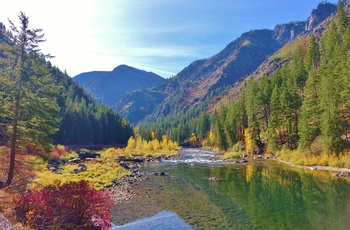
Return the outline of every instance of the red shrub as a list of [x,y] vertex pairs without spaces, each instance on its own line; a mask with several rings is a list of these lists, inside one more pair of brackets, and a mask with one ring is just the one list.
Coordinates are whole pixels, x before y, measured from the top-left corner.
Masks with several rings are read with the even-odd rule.
[[24,222],[28,225],[37,229],[105,229],[109,229],[111,225],[111,218],[110,211],[114,203],[110,195],[107,191],[98,191],[90,187],[87,181],[82,181],[78,182],[70,182],[60,185],[61,184],[46,187],[40,190],[36,190],[22,194],[16,207],[16,212],[17,216],[21,222]]
[[50,153],[51,157],[56,159],[60,158],[60,156],[67,154],[71,149],[67,146],[60,145],[56,146],[52,147],[52,148]]

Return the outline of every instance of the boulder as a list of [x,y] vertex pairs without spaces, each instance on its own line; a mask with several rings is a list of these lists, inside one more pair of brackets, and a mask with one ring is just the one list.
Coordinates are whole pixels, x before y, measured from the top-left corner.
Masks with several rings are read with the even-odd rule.
[[83,160],[87,159],[88,158],[94,158],[92,159],[99,157],[101,157],[101,155],[94,152],[92,152],[82,151],[78,153],[79,158]]
[[55,173],[59,173],[59,171],[63,169],[61,166],[62,165],[68,163],[64,160],[61,160],[53,158],[51,159],[49,159],[47,167],[49,170]]
[[79,164],[78,167],[73,170],[72,173],[78,173],[83,172],[87,170],[87,166],[83,164]]

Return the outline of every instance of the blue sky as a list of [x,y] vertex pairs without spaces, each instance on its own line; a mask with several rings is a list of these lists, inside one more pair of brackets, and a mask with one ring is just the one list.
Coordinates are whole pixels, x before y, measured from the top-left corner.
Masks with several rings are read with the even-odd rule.
[[[74,0],[10,0],[0,8],[0,21],[6,24],[8,17],[17,24],[19,12],[23,11],[29,17],[31,28],[43,28],[47,40],[42,46],[43,51],[56,57],[50,61],[56,66],[67,73],[72,77],[80,73],[97,70],[111,70],[121,64],[126,64],[141,69],[154,72],[166,78],[175,75],[195,60],[211,57],[223,49],[229,43],[239,37],[242,33],[255,29],[273,29],[275,25],[295,21],[305,21],[321,0],[190,0],[86,0],[82,1]],[[336,4],[338,0],[329,0],[328,2]]]

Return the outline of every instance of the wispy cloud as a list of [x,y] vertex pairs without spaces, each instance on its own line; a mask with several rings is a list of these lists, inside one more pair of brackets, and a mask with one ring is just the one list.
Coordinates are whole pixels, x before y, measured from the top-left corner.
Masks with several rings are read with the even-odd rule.
[[152,72],[159,73],[161,73],[174,76],[174,75],[178,74],[176,73],[167,71],[154,68],[145,66],[131,64],[131,66],[135,67],[136,68],[148,70]]

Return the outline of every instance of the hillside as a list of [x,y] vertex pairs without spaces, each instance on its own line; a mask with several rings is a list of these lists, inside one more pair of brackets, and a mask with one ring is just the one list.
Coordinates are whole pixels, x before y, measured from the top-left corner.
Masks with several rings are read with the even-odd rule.
[[[150,120],[157,118],[186,112],[202,104],[208,109],[215,107],[220,103],[222,98],[227,98],[226,93],[240,81],[258,69],[272,55],[288,43],[304,33],[312,31],[323,21],[336,12],[336,6],[322,1],[306,21],[298,22],[293,22],[277,25],[273,30],[263,29],[246,32],[226,46],[222,51],[210,58],[195,61],[174,77],[166,80],[161,84],[149,90],[148,89],[135,92],[131,92],[126,96],[122,96],[116,105],[116,109],[123,115],[130,117],[138,117],[141,119],[147,115],[139,105],[136,98],[153,98],[153,102],[148,103],[148,107],[147,111],[153,111],[150,115]],[[134,114],[143,114],[141,117]],[[142,94],[146,95],[144,97],[140,96]],[[162,101],[161,105],[158,101]]]
[[141,70],[125,65],[121,65],[110,71],[95,71],[83,73],[73,77],[73,80],[79,84],[98,101],[103,102],[110,106],[110,107],[114,107],[114,105],[120,96],[132,90],[138,90],[153,87],[163,82],[164,80],[163,78],[151,72],[148,72]]
[[[284,46],[272,55],[250,75],[230,87],[226,87],[205,101],[180,114],[149,119],[139,125],[137,131],[145,138],[149,138],[149,133],[153,132],[158,136],[165,133],[173,140],[185,145],[209,147],[225,151],[227,157],[240,157],[244,154],[267,154],[276,155],[287,161],[297,164],[315,165],[316,164],[339,167],[349,164],[350,138],[350,104],[348,99],[350,90],[348,60],[350,53],[350,26],[349,9],[339,3],[336,10],[336,14],[332,15],[311,30],[306,30]],[[205,105],[212,106],[210,112]]]

